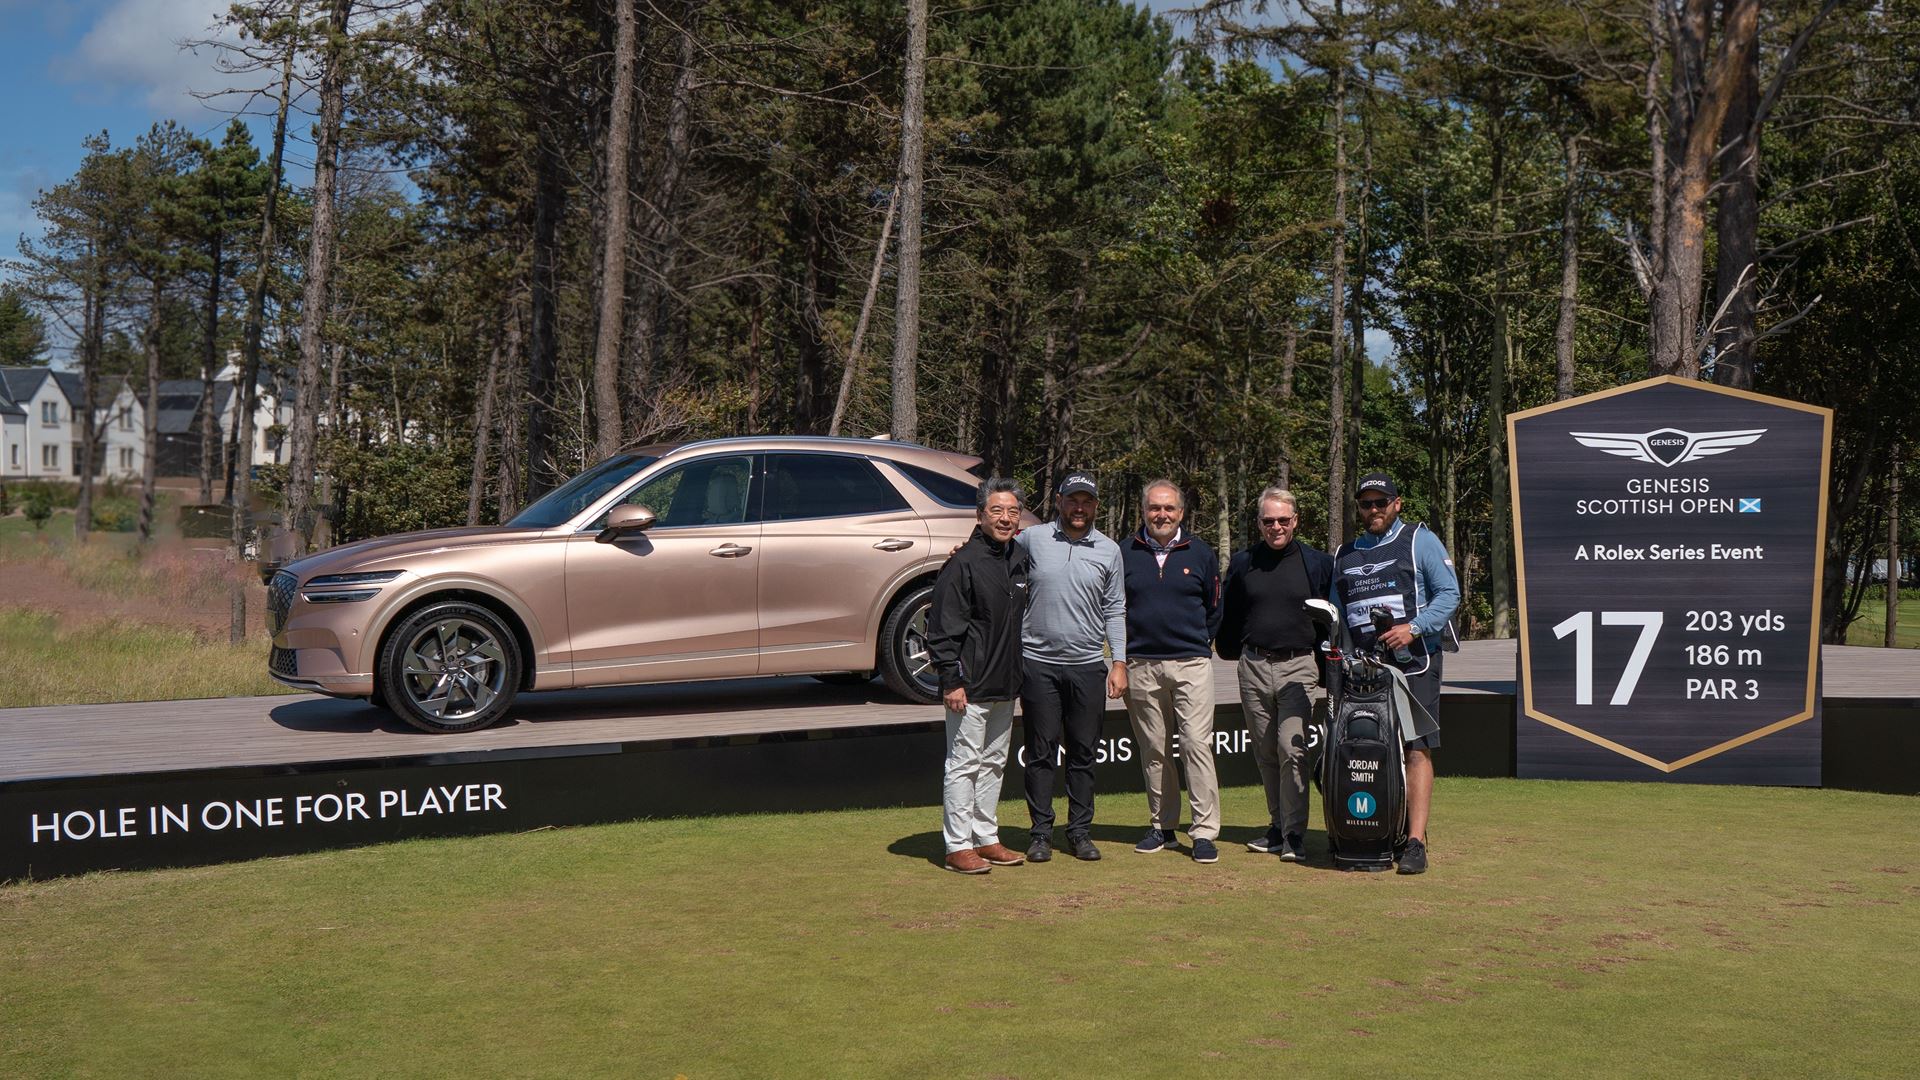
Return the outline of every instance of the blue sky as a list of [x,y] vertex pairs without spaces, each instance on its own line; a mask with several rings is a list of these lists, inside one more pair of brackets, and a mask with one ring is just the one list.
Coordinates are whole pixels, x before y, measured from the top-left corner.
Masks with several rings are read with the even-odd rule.
[[231,84],[215,68],[209,52],[182,51],[177,42],[205,35],[229,4],[221,0],[0,0],[0,133],[0,258],[14,257],[21,234],[38,235],[31,204],[37,192],[69,177],[82,159],[81,139],[105,129],[117,146],[131,142],[158,119],[177,119],[194,131],[217,136],[228,117],[200,103],[189,93]]

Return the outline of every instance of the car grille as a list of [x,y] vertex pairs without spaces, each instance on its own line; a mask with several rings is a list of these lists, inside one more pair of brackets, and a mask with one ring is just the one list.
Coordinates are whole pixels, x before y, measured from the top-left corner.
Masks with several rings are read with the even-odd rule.
[[294,650],[275,647],[271,649],[270,662],[270,669],[273,673],[288,678],[297,678],[297,662]]
[[278,634],[283,627],[297,589],[298,577],[290,571],[283,570],[276,573],[270,582],[267,600],[267,628],[270,634]]

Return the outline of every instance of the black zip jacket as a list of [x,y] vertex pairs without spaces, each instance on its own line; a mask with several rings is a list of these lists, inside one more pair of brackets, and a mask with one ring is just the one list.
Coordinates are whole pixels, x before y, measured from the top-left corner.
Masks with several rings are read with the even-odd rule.
[[1016,542],[995,543],[977,526],[969,540],[945,563],[936,579],[928,628],[928,646],[942,692],[964,687],[970,703],[1008,701],[1016,699],[1021,688],[1023,662],[1021,631],[1028,596],[1027,577],[1031,559]]

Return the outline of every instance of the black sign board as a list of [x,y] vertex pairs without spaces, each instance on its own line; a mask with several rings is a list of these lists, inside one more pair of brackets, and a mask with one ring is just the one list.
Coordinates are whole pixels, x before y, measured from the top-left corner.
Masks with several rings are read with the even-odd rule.
[[1830,410],[1677,378],[1660,378],[1509,415],[1521,640],[1515,765],[1521,777],[1819,785],[1818,620],[1831,424]]

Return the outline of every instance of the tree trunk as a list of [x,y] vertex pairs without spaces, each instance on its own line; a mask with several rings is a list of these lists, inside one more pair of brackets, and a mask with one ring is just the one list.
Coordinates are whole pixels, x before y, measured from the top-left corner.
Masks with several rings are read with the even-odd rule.
[[296,372],[286,502],[287,525],[292,532],[295,556],[303,555],[310,549],[314,526],[312,502],[316,470],[317,415],[326,317],[331,308],[330,290],[336,240],[334,204],[340,133],[343,120],[346,76],[344,55],[352,0],[330,0],[327,43],[323,56],[320,89],[320,115],[316,141],[311,233],[303,299],[299,362]]
[[1665,185],[1666,229],[1658,271],[1654,277],[1649,316],[1652,334],[1651,374],[1694,378],[1699,374],[1699,332],[1706,231],[1706,207],[1711,190],[1722,125],[1735,96],[1739,73],[1756,47],[1757,0],[1729,0],[1721,41],[1710,64],[1706,59],[1713,0],[1687,0],[1675,31],[1669,104]]
[[1491,127],[1491,248],[1495,266],[1492,302],[1494,324],[1491,344],[1489,380],[1484,414],[1487,439],[1490,518],[1489,597],[1492,608],[1492,635],[1497,638],[1509,637],[1510,626],[1508,482],[1505,456],[1506,370],[1512,345],[1506,293],[1506,252],[1503,239],[1504,161],[1504,127],[1497,119]]
[[520,420],[524,410],[524,398],[520,378],[525,369],[518,361],[525,340],[520,313],[516,310],[510,314],[508,321],[505,362],[498,394],[501,403],[500,444],[496,457],[497,473],[495,485],[496,521],[503,524],[518,512],[522,504],[521,474],[524,447]]
[[[1352,357],[1350,363],[1346,464],[1347,476],[1357,478],[1361,473],[1360,448],[1368,357],[1366,343],[1365,290],[1370,267],[1370,240],[1368,216],[1373,160],[1372,132],[1369,120],[1373,76],[1371,71],[1358,108],[1362,138],[1362,175],[1358,185],[1355,212],[1355,260],[1350,313]],[[1355,521],[1354,494],[1349,490],[1342,512],[1346,521]]]
[[1298,328],[1290,315],[1283,344],[1281,380],[1279,390],[1281,420],[1277,478],[1278,487],[1290,490],[1293,459],[1290,436],[1297,357]]
[[554,410],[553,385],[556,372],[558,347],[556,267],[560,257],[559,227],[565,204],[564,171],[567,167],[557,147],[549,146],[544,138],[537,153],[529,292],[530,304],[527,361],[525,442],[526,464],[520,479],[525,499],[536,500],[557,484],[553,447]]
[[214,402],[218,356],[218,312],[223,273],[223,239],[216,228],[211,245],[209,283],[205,301],[205,339],[203,351],[202,390],[198,420],[201,436],[201,448],[199,468],[199,502],[204,505],[212,502],[212,487],[219,460],[219,425]]
[[1753,388],[1757,310],[1758,132],[1755,115],[1758,104],[1758,48],[1749,49],[1733,76],[1736,82],[1721,130],[1720,190],[1716,232],[1716,300],[1714,381],[1720,385],[1749,390]]
[[90,532],[95,467],[96,416],[91,404],[97,396],[104,341],[106,290],[101,254],[95,246],[92,253],[87,292],[83,298],[82,395],[85,404],[77,410],[81,427],[80,474],[74,526],[77,541],[85,541]]
[[[232,568],[229,587],[230,641],[237,644],[246,639],[248,628],[246,605],[247,580],[238,567],[245,561],[251,523],[253,440],[264,321],[265,297],[275,243],[275,216],[283,177],[285,140],[293,67],[298,49],[290,37],[282,68],[267,186],[263,199],[260,234],[242,338],[243,366],[231,396],[235,413],[230,535]],[[297,2],[292,9],[292,22],[298,25],[300,8]]]
[[490,353],[483,386],[482,395],[474,425],[475,440],[467,507],[466,522],[469,526],[478,525],[485,493],[487,467],[495,407],[496,390],[503,364],[503,351],[497,337]]
[[159,446],[158,427],[161,337],[163,321],[164,283],[157,275],[151,283],[149,294],[149,313],[144,345],[145,377],[145,401],[143,429],[144,458],[141,482],[141,494],[137,531],[139,542],[146,543],[152,539]]
[[1574,396],[1575,357],[1574,338],[1577,311],[1580,144],[1578,134],[1567,133],[1562,136],[1565,165],[1565,179],[1561,233],[1561,277],[1558,318],[1555,334],[1556,366],[1556,400],[1565,400]]
[[640,211],[640,227],[634,257],[629,262],[635,281],[630,339],[622,373],[627,437],[631,440],[646,424],[641,393],[648,381],[659,377],[663,330],[673,322],[663,317],[671,300],[667,286],[680,245],[674,217],[680,181],[690,150],[691,98],[695,68],[694,26],[702,0],[687,0],[682,6],[677,42],[676,75],[668,105],[665,135],[657,158],[651,164]]
[[1335,66],[1331,120],[1334,130],[1334,167],[1333,184],[1334,206],[1330,280],[1331,317],[1329,323],[1332,350],[1329,371],[1329,408],[1330,418],[1328,496],[1328,550],[1337,552],[1347,538],[1348,479],[1345,472],[1346,448],[1346,423],[1344,326],[1347,164],[1345,146],[1346,62],[1343,54]]
[[1883,645],[1888,648],[1897,648],[1901,572],[1900,515],[1901,474],[1904,463],[1903,447],[1896,443],[1891,457],[1887,505],[1887,570],[1885,590],[1885,617]]
[[854,332],[845,359],[841,382],[827,434],[831,436],[839,436],[852,391],[858,364],[870,318],[878,293],[887,249],[899,199],[898,183],[890,197],[880,236],[876,246],[866,292]]
[[901,215],[896,266],[897,285],[894,348],[892,364],[892,434],[895,439],[913,441],[917,439],[916,373],[919,336],[921,229],[923,212],[924,102],[928,0],[907,0],[907,41],[902,109],[900,175]]
[[[602,251],[598,325],[593,371],[595,404],[596,456],[603,459],[614,455],[623,441],[620,374],[621,337],[625,327],[626,252],[630,226],[628,169],[632,151],[635,68],[638,50],[636,0],[615,0],[616,34],[614,82],[605,155],[604,243]],[[469,517],[477,519],[478,497],[470,492]],[[475,465],[476,489],[483,467]],[[490,368],[488,394],[492,393]]]

